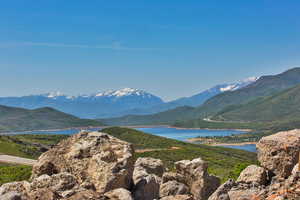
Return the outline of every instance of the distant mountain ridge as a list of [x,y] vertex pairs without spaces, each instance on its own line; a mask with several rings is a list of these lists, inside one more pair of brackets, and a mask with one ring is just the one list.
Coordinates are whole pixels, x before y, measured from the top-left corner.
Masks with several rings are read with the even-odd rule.
[[83,118],[95,118],[99,117],[110,116],[114,113],[119,112],[130,109],[146,107],[155,105],[163,103],[162,99],[158,97],[146,92],[142,90],[135,89],[129,88],[125,88],[120,90],[110,91],[92,94],[93,95],[88,95],[68,96],[58,92],[38,95],[32,95],[20,97],[0,97],[0,105],[4,105],[8,106],[19,107],[29,109],[34,109],[42,107],[52,107],[61,111]]
[[25,109],[5,106],[0,106],[0,132],[9,131],[15,131],[36,130],[55,129],[77,127],[98,126],[102,126],[105,124],[93,120],[83,119],[78,118],[69,114],[64,113],[48,107],[40,108],[32,110]]
[[181,105],[182,106],[186,105],[187,106],[198,106],[202,104],[207,100],[212,97],[218,94],[229,91],[234,91],[242,88],[258,80],[260,78],[258,77],[250,77],[246,79],[238,82],[229,84],[225,84],[217,85],[213,87],[198,94],[194,95],[190,97],[186,97],[178,99],[174,101],[171,102],[176,103],[177,103]]
[[282,73],[275,75],[262,76],[256,81],[240,89],[232,91],[222,93],[213,97],[208,100],[201,106],[197,107],[195,112],[199,113],[199,117],[208,117],[215,114],[215,113],[219,112],[229,106],[236,105],[244,104],[249,102],[255,99],[260,97],[264,97],[272,95],[276,93],[292,87],[300,83],[300,68],[293,68]]
[[258,77],[250,77],[248,78],[238,82],[234,83],[223,84],[217,85],[209,89],[203,91],[195,95],[188,97],[183,97],[172,101],[166,102],[160,104],[145,108],[128,110],[121,112],[114,116],[114,117],[118,117],[128,115],[139,115],[154,114],[159,112],[163,112],[168,110],[178,108],[176,107],[189,106],[194,107],[202,105],[205,101],[212,97],[224,92],[230,91],[234,91],[242,88],[258,80],[260,78]]
[[199,93],[190,97],[186,97],[165,103],[161,98],[143,90],[129,88],[125,88],[118,90],[112,90],[86,95],[69,96],[59,92],[55,92],[43,94],[18,97],[0,97],[0,105],[10,106],[31,109],[35,109],[43,107],[51,107],[70,114],[83,118],[101,118],[118,117],[128,115],[139,115],[152,114],[169,110],[177,107],[186,106],[198,106],[211,97],[226,91],[233,91],[243,87],[257,80],[256,76],[237,83],[218,85],[212,88]]
[[218,113],[211,119],[215,120],[228,121],[244,122],[242,121],[251,122],[257,122],[283,120],[293,120],[300,119],[300,84],[292,88],[288,89],[281,92],[271,96],[263,98],[260,98],[243,105],[237,106],[228,107],[228,108]]
[[189,120],[195,121],[194,120],[206,118],[211,117],[225,109],[229,109],[230,107],[239,106],[250,102],[258,98],[262,98],[274,95],[285,90],[293,87],[300,83],[300,68],[294,68],[284,72],[280,74],[275,75],[263,76],[251,83],[239,89],[231,91],[227,91],[216,95],[205,101],[202,105],[192,109],[185,109],[181,112],[179,116],[174,115],[178,109],[178,108],[154,114],[155,115],[130,116],[126,116],[118,118],[106,119],[104,121],[115,125],[120,124],[124,125],[128,124],[133,125],[142,125],[142,123],[149,125],[156,119],[161,119],[160,124],[173,124],[179,121],[185,121],[184,125],[185,124],[194,124],[189,122]]

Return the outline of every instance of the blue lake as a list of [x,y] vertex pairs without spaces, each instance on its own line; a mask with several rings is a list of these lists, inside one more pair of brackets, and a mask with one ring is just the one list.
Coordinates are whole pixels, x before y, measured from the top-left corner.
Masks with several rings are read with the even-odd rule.
[[[197,129],[182,129],[166,127],[155,127],[151,128],[135,128],[138,130],[155,135],[178,140],[183,141],[185,141],[190,138],[200,137],[213,136],[228,136],[236,134],[240,134],[245,133],[244,131],[234,130],[217,130]],[[256,145],[254,144],[247,144],[245,145],[224,145],[224,147],[231,148],[240,149],[252,152],[256,152]]]
[[[233,130],[218,130],[196,129],[180,129],[168,127],[160,126],[158,127],[136,128],[134,129],[138,130],[151,134],[164,137],[178,140],[183,141],[185,141],[190,138],[200,137],[213,136],[227,136],[235,134],[239,134],[244,133],[243,131]],[[17,132],[11,134],[64,134],[69,135],[77,133],[82,129],[77,129],[73,128],[75,129],[56,130],[36,131]],[[245,145],[233,145],[235,146],[226,145],[225,147],[245,150],[253,152],[256,152],[256,148],[254,144],[249,144]],[[94,131],[100,130],[100,128],[91,128],[87,130]]]
[[190,138],[200,137],[213,136],[229,136],[229,135],[245,133],[246,132],[234,130],[217,130],[197,129],[189,129],[165,127],[154,127],[152,128],[135,128],[138,130],[155,135],[161,136],[163,137],[170,138],[178,140],[185,141]]
[[246,144],[244,145],[226,145],[223,147],[232,148],[239,149],[248,151],[253,152],[257,152],[256,147],[256,145],[254,144]]

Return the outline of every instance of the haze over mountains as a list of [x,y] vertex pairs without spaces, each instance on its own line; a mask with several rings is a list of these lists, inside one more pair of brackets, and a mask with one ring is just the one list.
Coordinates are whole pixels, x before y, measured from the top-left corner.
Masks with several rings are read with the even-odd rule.
[[35,109],[45,107],[51,107],[70,114],[83,118],[103,118],[116,117],[128,115],[140,115],[151,114],[168,110],[181,106],[198,106],[205,102],[208,99],[218,94],[228,91],[234,91],[244,87],[251,83],[256,81],[259,78],[252,77],[236,83],[228,84],[221,84],[192,96],[180,98],[176,100],[168,102],[165,102],[159,97],[142,90],[129,88],[111,91],[102,92],[88,95],[69,96],[58,92],[37,95],[33,95],[18,97],[0,97],[0,105],[10,106],[31,109]]

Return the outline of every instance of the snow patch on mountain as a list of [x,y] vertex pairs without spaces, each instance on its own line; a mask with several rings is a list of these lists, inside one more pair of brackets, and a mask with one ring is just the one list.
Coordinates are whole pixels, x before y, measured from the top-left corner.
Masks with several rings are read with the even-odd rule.
[[95,97],[102,97],[106,96],[113,97],[119,97],[135,95],[138,96],[150,97],[154,96],[142,90],[131,88],[122,88],[124,89],[116,90],[111,90],[95,94]]
[[232,91],[235,89],[236,85],[228,85],[228,86],[221,88],[220,89],[221,92]]
[[243,80],[238,82],[238,83],[229,84],[225,84],[225,86],[220,88],[220,91],[223,92],[230,91],[234,91],[242,88],[245,87],[250,84],[258,80],[260,78],[258,77],[250,77],[248,78]]

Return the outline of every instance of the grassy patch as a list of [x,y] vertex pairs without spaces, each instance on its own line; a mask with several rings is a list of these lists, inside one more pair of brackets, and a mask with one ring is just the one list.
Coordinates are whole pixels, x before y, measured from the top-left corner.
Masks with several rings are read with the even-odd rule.
[[54,145],[61,141],[61,140],[65,139],[69,137],[69,135],[55,135],[37,134],[24,134],[20,135],[14,135],[10,137],[21,141],[29,143],[36,143],[46,145],[50,145],[48,146]]
[[32,167],[28,166],[20,165],[11,165],[0,163],[0,186],[5,183],[16,181],[21,181],[30,179]]
[[9,136],[0,136],[0,154],[4,154],[22,157],[29,158],[34,158],[38,157],[39,153],[37,148],[35,146],[27,145],[26,145],[19,141],[14,140]]
[[23,157],[27,158],[36,159],[46,150],[52,146],[58,143],[59,141],[68,137],[67,135],[12,135],[8,136],[0,136],[0,154],[5,154],[15,156]]

